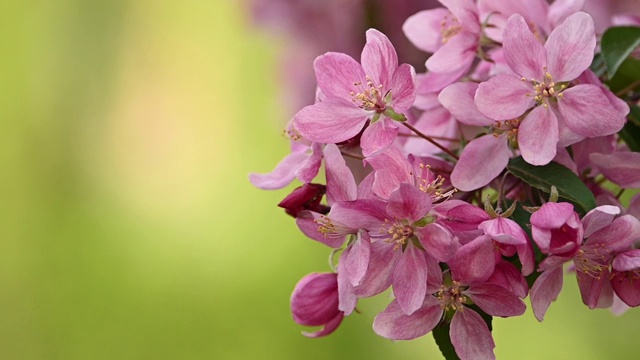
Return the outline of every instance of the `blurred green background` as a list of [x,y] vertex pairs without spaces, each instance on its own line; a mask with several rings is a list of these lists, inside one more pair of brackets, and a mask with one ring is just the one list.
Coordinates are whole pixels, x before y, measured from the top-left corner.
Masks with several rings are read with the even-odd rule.
[[[281,135],[286,111],[279,104],[275,57],[278,45],[251,25],[240,1],[73,0],[37,1],[0,1],[0,176],[2,245],[0,249],[0,359],[339,359],[440,358],[430,335],[412,342],[393,342],[376,336],[370,328],[374,315],[388,303],[388,296],[360,301],[361,314],[350,316],[330,338],[305,339],[289,314],[289,296],[297,280],[309,272],[327,271],[327,248],[304,238],[276,204],[288,191],[264,192],[251,187],[246,178],[249,171],[268,172],[288,150],[288,143]],[[581,304],[574,280],[568,277],[561,298],[553,304],[544,323],[538,323],[529,312],[521,318],[495,320],[496,355],[503,359],[634,359],[640,347],[640,312],[636,309],[617,319],[607,311],[590,311]]]

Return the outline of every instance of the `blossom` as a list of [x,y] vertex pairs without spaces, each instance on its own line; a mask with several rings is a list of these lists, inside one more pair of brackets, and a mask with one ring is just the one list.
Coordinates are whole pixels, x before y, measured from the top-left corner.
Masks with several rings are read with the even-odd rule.
[[322,95],[319,101],[303,109],[294,116],[294,124],[303,137],[313,142],[328,143],[338,143],[349,140],[359,134],[369,121],[369,125],[362,132],[361,144],[365,157],[389,146],[394,140],[398,132],[398,125],[392,118],[397,118],[411,107],[415,98],[415,70],[408,64],[399,65],[395,49],[386,36],[373,28],[366,32],[367,41],[361,56],[361,64],[346,54],[336,53],[328,53],[317,58],[314,64],[319,89]]
[[501,74],[481,83],[476,94],[475,103],[480,111],[494,120],[509,120],[521,118],[517,131],[517,138],[520,151],[526,162],[535,165],[545,165],[555,157],[557,144],[560,140],[565,146],[570,144],[560,138],[565,127],[572,132],[583,137],[603,136],[617,132],[622,128],[624,121],[599,87],[591,84],[568,85],[588,68],[592,61],[596,42],[593,21],[587,13],[579,12],[570,16],[559,26],[554,29],[543,46],[529,28],[523,17],[517,14],[510,17],[505,28],[503,46],[506,63],[515,74]]
[[292,315],[295,322],[301,325],[308,326],[322,326],[322,329],[313,333],[303,332],[304,335],[310,337],[319,337],[328,335],[335,331],[342,321],[344,313],[338,309],[338,295],[337,274],[333,273],[312,273],[302,278],[296,285],[290,300]]

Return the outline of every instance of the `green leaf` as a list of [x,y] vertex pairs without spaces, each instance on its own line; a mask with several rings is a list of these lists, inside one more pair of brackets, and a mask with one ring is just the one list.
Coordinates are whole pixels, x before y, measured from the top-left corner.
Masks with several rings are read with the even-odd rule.
[[512,174],[530,185],[547,193],[551,193],[551,186],[556,186],[560,196],[572,203],[576,206],[576,211],[580,213],[585,213],[596,207],[595,199],[592,193],[581,180],[581,179],[567,168],[559,164],[552,162],[544,166],[536,166],[529,164],[520,156],[511,160],[508,165],[507,168]]
[[640,60],[630,57],[623,61],[623,62],[618,69],[614,77],[609,79],[606,83],[609,87],[611,91],[623,97],[629,92],[631,92],[640,87],[640,82],[637,81],[640,79]]
[[454,348],[451,342],[449,334],[450,328],[450,323],[444,322],[444,321],[439,324],[432,330],[432,334],[442,354],[446,360],[460,360],[456,353]]
[[631,112],[628,116],[629,120],[622,129],[619,134],[620,136],[625,142],[628,145],[629,149],[635,152],[640,152],[640,127],[639,122],[633,121],[634,116],[635,114],[636,119],[640,119],[640,108],[636,106],[631,108]]
[[603,34],[601,42],[601,52],[607,67],[607,71],[609,78],[613,77],[622,63],[636,47],[640,46],[640,28],[636,27],[611,27]]

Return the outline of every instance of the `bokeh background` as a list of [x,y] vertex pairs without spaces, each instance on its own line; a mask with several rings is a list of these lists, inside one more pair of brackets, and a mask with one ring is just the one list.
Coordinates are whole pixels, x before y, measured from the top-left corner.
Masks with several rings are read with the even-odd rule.
[[[309,272],[328,271],[326,248],[299,235],[292,220],[275,206],[288,190],[268,192],[255,189],[246,181],[249,171],[267,172],[288,151],[288,142],[280,135],[290,111],[280,101],[277,55],[284,44],[252,25],[245,6],[240,1],[72,0],[38,1],[0,1],[0,246],[0,359],[437,359],[440,355],[430,335],[416,341],[395,343],[374,335],[370,322],[388,300],[387,296],[360,301],[360,313],[349,317],[332,337],[307,340],[289,314],[289,296],[297,280]],[[591,311],[582,306],[574,280],[568,277],[563,292],[540,324],[528,313],[521,317],[493,321],[497,357],[504,359],[635,359],[640,348],[640,312],[636,308],[618,319],[605,310]]]

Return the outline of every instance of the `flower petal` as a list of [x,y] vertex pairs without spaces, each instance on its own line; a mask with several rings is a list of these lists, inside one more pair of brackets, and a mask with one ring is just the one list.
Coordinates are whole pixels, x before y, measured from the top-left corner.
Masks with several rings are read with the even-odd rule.
[[382,312],[375,317],[373,324],[373,329],[378,335],[395,340],[409,340],[417,338],[430,332],[440,321],[444,312],[434,297],[430,296],[426,298],[424,303],[420,309],[408,316],[402,311],[396,299]]
[[587,244],[594,247],[602,247],[611,252],[617,252],[626,250],[632,245],[634,241],[640,239],[640,221],[631,215],[624,215],[617,218],[608,226],[592,234],[589,238]]
[[456,353],[462,359],[471,359],[475,360],[496,359],[493,350],[495,346],[491,333],[486,323],[479,314],[468,308],[466,308],[461,311],[456,311],[451,322],[450,333],[450,337]]
[[442,39],[441,32],[442,26],[441,24],[444,18],[449,15],[449,11],[444,8],[438,8],[434,9],[421,11],[409,17],[403,25],[402,30],[411,43],[419,49],[432,54],[442,46]]
[[529,82],[525,82],[516,76],[507,74],[502,74],[491,78],[487,81],[480,84],[476,93],[475,99],[475,103],[479,111],[492,119],[499,120],[507,120],[517,118],[534,105],[533,92],[533,88]]
[[525,161],[533,165],[547,165],[556,155],[556,150],[559,137],[558,124],[556,116],[550,109],[543,106],[538,106],[531,111],[520,124],[518,131],[518,142],[521,153]]
[[629,276],[623,272],[619,272],[615,274],[611,280],[611,285],[617,296],[626,304],[631,307],[635,307],[640,306],[640,278]]
[[524,18],[519,14],[514,14],[508,20],[503,33],[503,46],[505,59],[510,68],[517,74],[529,80],[535,80],[539,82],[544,79],[544,69],[547,55],[544,47],[531,31]]
[[590,160],[595,164],[607,179],[624,188],[640,188],[640,153],[634,152],[617,152],[612,154],[602,154],[594,153],[589,156]]
[[478,35],[469,32],[463,31],[454,36],[432,55],[426,62],[426,66],[429,71],[440,73],[454,73],[461,69],[466,67],[472,62],[475,57],[476,49],[478,41]]
[[351,170],[347,167],[344,159],[340,151],[336,145],[332,144],[328,144],[324,149],[324,153],[326,172],[327,193],[326,194],[328,204],[331,205],[336,202],[343,201],[355,200],[357,195],[357,187]]
[[441,262],[449,261],[454,255],[458,249],[460,245],[450,232],[444,226],[434,223],[418,230],[419,232],[419,240],[422,245],[430,256]]
[[563,282],[562,266],[558,266],[543,272],[536,280],[531,289],[530,294],[531,303],[534,314],[538,321],[542,321],[549,306],[558,296],[562,288]]
[[427,274],[427,266],[424,252],[416,247],[409,244],[400,257],[393,272],[392,279],[393,292],[400,307],[405,314],[410,315],[420,308],[426,296]]
[[393,74],[390,85],[391,97],[391,104],[397,113],[405,113],[414,104],[416,97],[416,77],[415,70],[411,65],[405,64],[401,64]]
[[325,336],[330,334],[338,328],[342,321],[344,317],[344,313],[340,312],[331,320],[327,323],[323,325],[322,329],[312,333],[303,331],[302,334],[307,337],[312,338],[316,338]]
[[486,185],[498,176],[509,162],[510,152],[505,136],[496,137],[490,134],[473,140],[465,147],[451,175],[451,182],[457,188],[463,191],[469,191],[477,189]]
[[584,237],[587,238],[591,236],[591,234],[611,224],[615,217],[620,214],[620,208],[616,206],[607,205],[603,205],[595,208],[590,211],[583,217],[582,222],[584,230]]
[[595,30],[593,20],[587,13],[582,12],[578,12],[565,19],[560,26],[556,27],[551,33],[548,38],[545,47],[547,54],[547,70],[552,75],[555,82],[561,82],[573,80],[589,67],[593,59],[596,42]]
[[565,125],[572,131],[580,135],[587,137],[596,137],[608,135],[615,133],[622,129],[625,119],[611,104],[599,87],[595,85],[585,84],[581,84],[564,90],[559,98],[558,105],[559,110],[562,115]]
[[394,73],[398,67],[398,60],[396,51],[386,35],[375,29],[369,29],[366,33],[366,42],[361,55],[361,61],[365,74],[371,77],[375,85],[383,84],[385,88],[389,84]]
[[438,99],[443,106],[459,121],[466,125],[479,126],[487,126],[493,124],[495,121],[487,117],[478,110],[474,102],[475,95],[478,88],[478,84],[471,82],[458,82],[448,86],[439,93]]
[[387,207],[387,213],[392,216],[398,219],[406,219],[414,222],[424,217],[428,213],[432,206],[432,201],[430,196],[416,187],[406,183],[402,183],[390,196]]
[[330,98],[339,98],[351,101],[351,93],[357,93],[361,91],[354,83],[361,82],[366,83],[365,78],[365,73],[361,65],[351,57],[342,53],[330,52],[316,58],[313,64],[319,89],[326,96]]
[[452,260],[448,263],[451,270],[453,279],[463,284],[470,284],[477,281],[483,281],[489,278],[492,274],[495,268],[495,259],[492,240],[488,236],[483,235],[460,247]]
[[249,181],[255,186],[261,189],[269,190],[278,189],[285,187],[295,179],[295,172],[309,156],[309,155],[303,152],[296,152],[288,155],[278,163],[272,172],[260,174],[258,173],[253,173],[249,174]]
[[343,269],[347,272],[347,276],[352,285],[355,286],[360,285],[366,273],[369,264],[371,248],[371,239],[366,231],[358,231],[358,238],[349,246],[345,250],[341,255],[340,261],[344,262]]
[[399,130],[396,124],[390,119],[383,118],[378,121],[368,126],[365,130],[362,135],[360,144],[362,148],[363,155],[367,157],[374,155],[379,152],[388,148],[396,138]]
[[327,143],[337,143],[348,140],[356,136],[362,129],[369,118],[370,114],[346,100],[333,99],[305,107],[296,114],[294,118],[294,123],[296,128],[304,138],[312,142]]
[[518,316],[523,314],[527,307],[521,299],[506,288],[498,285],[483,283],[470,286],[464,293],[470,297],[473,302],[485,312],[490,315],[503,317]]

